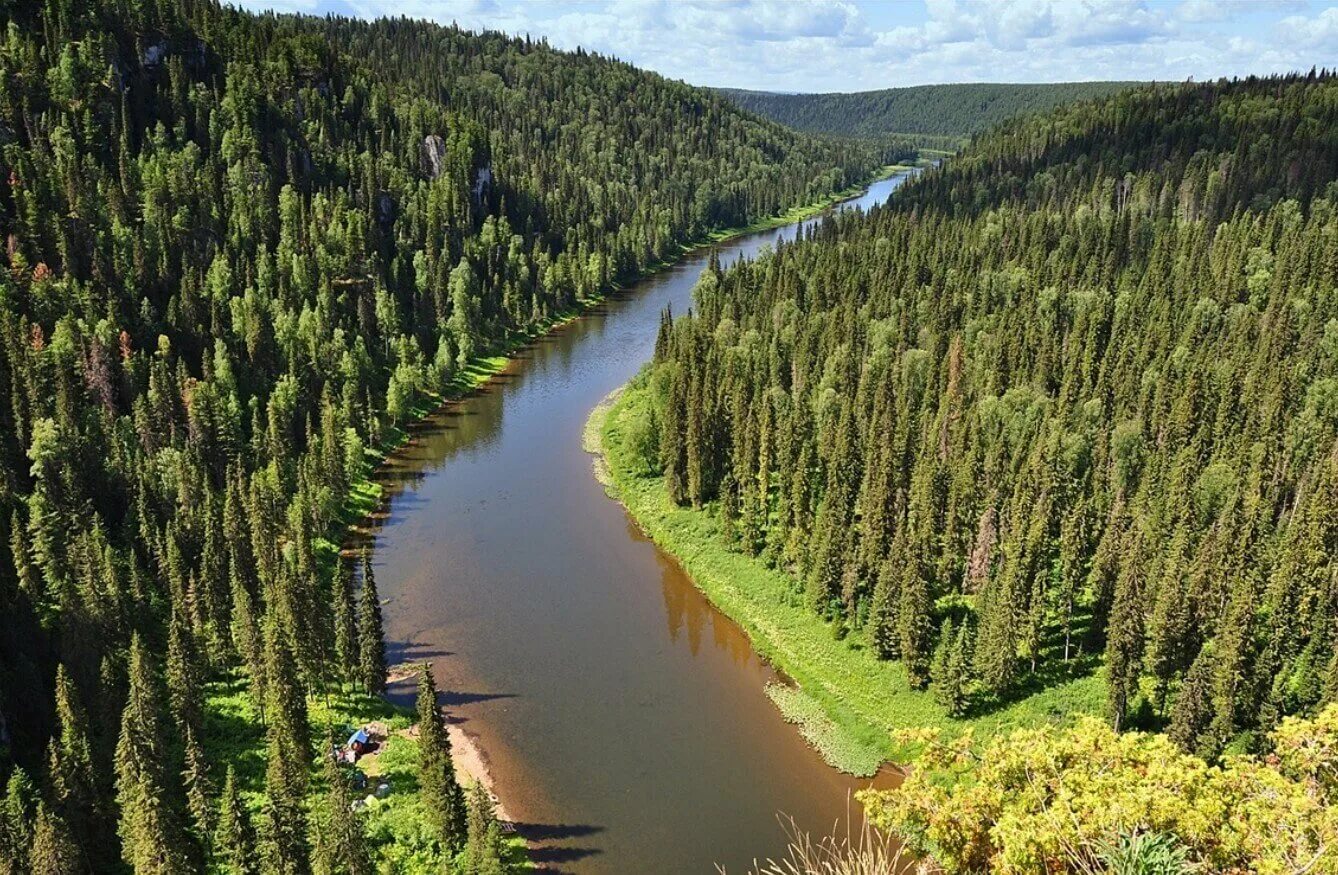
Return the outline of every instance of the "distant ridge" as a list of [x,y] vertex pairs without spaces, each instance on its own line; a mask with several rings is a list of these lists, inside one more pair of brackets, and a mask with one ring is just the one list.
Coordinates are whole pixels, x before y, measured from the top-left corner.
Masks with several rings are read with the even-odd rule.
[[1138,83],[1109,81],[1042,84],[981,83],[930,85],[846,93],[791,94],[723,88],[715,90],[739,106],[803,131],[843,136],[880,137],[895,134],[920,135],[961,140],[1016,115],[1048,110],[1062,103],[1101,97]]

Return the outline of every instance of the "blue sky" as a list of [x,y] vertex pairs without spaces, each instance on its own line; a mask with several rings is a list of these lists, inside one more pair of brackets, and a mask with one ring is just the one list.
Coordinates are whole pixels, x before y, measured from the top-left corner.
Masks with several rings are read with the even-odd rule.
[[547,38],[551,45],[567,49],[583,46],[694,84],[788,91],[849,91],[941,82],[1130,79],[1178,80],[1338,67],[1338,0],[997,0],[988,3],[963,0],[584,0],[563,3],[555,0],[232,0],[245,8],[357,16],[401,15]]

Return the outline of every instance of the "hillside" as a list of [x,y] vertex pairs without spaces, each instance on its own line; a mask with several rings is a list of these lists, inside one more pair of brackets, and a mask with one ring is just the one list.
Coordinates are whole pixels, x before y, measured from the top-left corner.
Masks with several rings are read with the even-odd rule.
[[741,107],[801,131],[850,137],[876,138],[895,134],[908,135],[920,145],[953,147],[964,139],[1017,115],[1046,111],[1060,104],[1105,96],[1134,84],[1118,82],[1079,82],[1047,84],[980,83],[931,85],[848,93],[788,94],[720,88],[717,92]]
[[51,2],[4,5],[5,42],[0,51],[0,229],[6,269],[0,275],[0,777],[9,782],[0,811],[0,871],[118,872],[253,871],[262,857],[267,871],[500,871],[503,848],[485,795],[471,794],[467,817],[441,732],[387,743],[396,792],[363,816],[348,816],[349,776],[315,753],[348,725],[383,716],[396,729],[409,721],[377,700],[388,679],[377,589],[337,548],[346,524],[375,497],[365,476],[408,419],[476,383],[505,351],[709,234],[826,198],[869,177],[877,158],[863,146],[822,142],[739,111],[719,97],[595,55],[558,53],[542,44],[414,22],[252,15],[203,0]]
[[[1338,235],[1332,198],[1338,193],[1337,82],[1330,74],[1142,88],[1004,125],[905,188],[887,208],[835,220],[767,257],[702,276],[693,315],[665,324],[652,370],[624,404],[625,455],[675,503],[719,520],[696,529],[789,576],[794,594],[867,660],[862,676],[842,657],[845,677],[883,677],[876,658],[900,663],[897,697],[918,688],[937,725],[987,717],[1075,679],[1100,677],[1106,716],[1116,726],[1166,730],[1179,746],[1207,757],[1258,748],[1264,735],[1287,715],[1307,715],[1338,698],[1338,516],[1338,418],[1331,400],[1338,385]],[[842,682],[802,664],[824,683],[842,701]],[[702,544],[677,545],[702,561]]]

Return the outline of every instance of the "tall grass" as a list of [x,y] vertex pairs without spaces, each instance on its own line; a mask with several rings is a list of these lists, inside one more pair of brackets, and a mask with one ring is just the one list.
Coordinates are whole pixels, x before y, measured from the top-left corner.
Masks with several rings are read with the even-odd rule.
[[[848,814],[844,834],[827,835],[817,839],[799,828],[792,818],[782,816],[781,821],[789,839],[785,856],[779,860],[770,859],[763,865],[756,864],[749,875],[913,875],[938,871],[927,864],[917,863],[892,837],[881,834],[861,818],[861,828],[853,829]],[[726,875],[725,868],[716,866],[720,875]]]

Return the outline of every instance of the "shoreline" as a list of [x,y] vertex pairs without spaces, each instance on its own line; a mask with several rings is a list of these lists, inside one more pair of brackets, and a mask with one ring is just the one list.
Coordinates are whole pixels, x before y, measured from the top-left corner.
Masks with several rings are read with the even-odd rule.
[[[613,294],[674,265],[701,248],[722,243],[750,234],[803,221],[822,213],[843,202],[860,196],[873,184],[911,168],[899,165],[884,165],[864,183],[750,225],[721,229],[694,242],[681,244],[673,256],[647,267],[635,278],[581,301],[526,331],[505,339],[492,351],[471,361],[441,393],[420,393],[404,422],[391,425],[378,446],[366,448],[369,464],[364,476],[350,485],[334,537],[318,539],[318,548],[336,556],[352,556],[357,548],[349,542],[373,536],[385,492],[376,477],[395,464],[395,453],[412,442],[411,427],[473,393],[507,368],[516,353],[534,341],[586,315]],[[482,746],[443,708],[457,776],[482,783],[493,799],[498,820],[505,824],[515,824],[514,813],[507,808]],[[530,840],[523,840],[527,850],[536,847]]]
[[661,477],[636,470],[622,453],[623,416],[648,402],[645,369],[625,385],[613,391],[592,410],[583,433],[583,447],[594,456],[595,475],[641,531],[681,566],[692,582],[720,612],[745,631],[754,650],[789,683],[769,685],[766,692],[785,720],[795,725],[802,736],[833,768],[862,778],[916,759],[925,736],[897,738],[899,731],[925,729],[942,737],[954,737],[973,729],[987,735],[1025,726],[1072,723],[1073,716],[1098,710],[1105,697],[1100,674],[1074,677],[988,712],[963,719],[949,717],[928,692],[911,690],[900,662],[878,660],[869,652],[864,632],[857,631],[838,641],[825,620],[793,601],[794,581],[787,572],[769,567],[759,559],[736,551],[718,535],[718,522],[709,508],[696,510],[671,504]]

